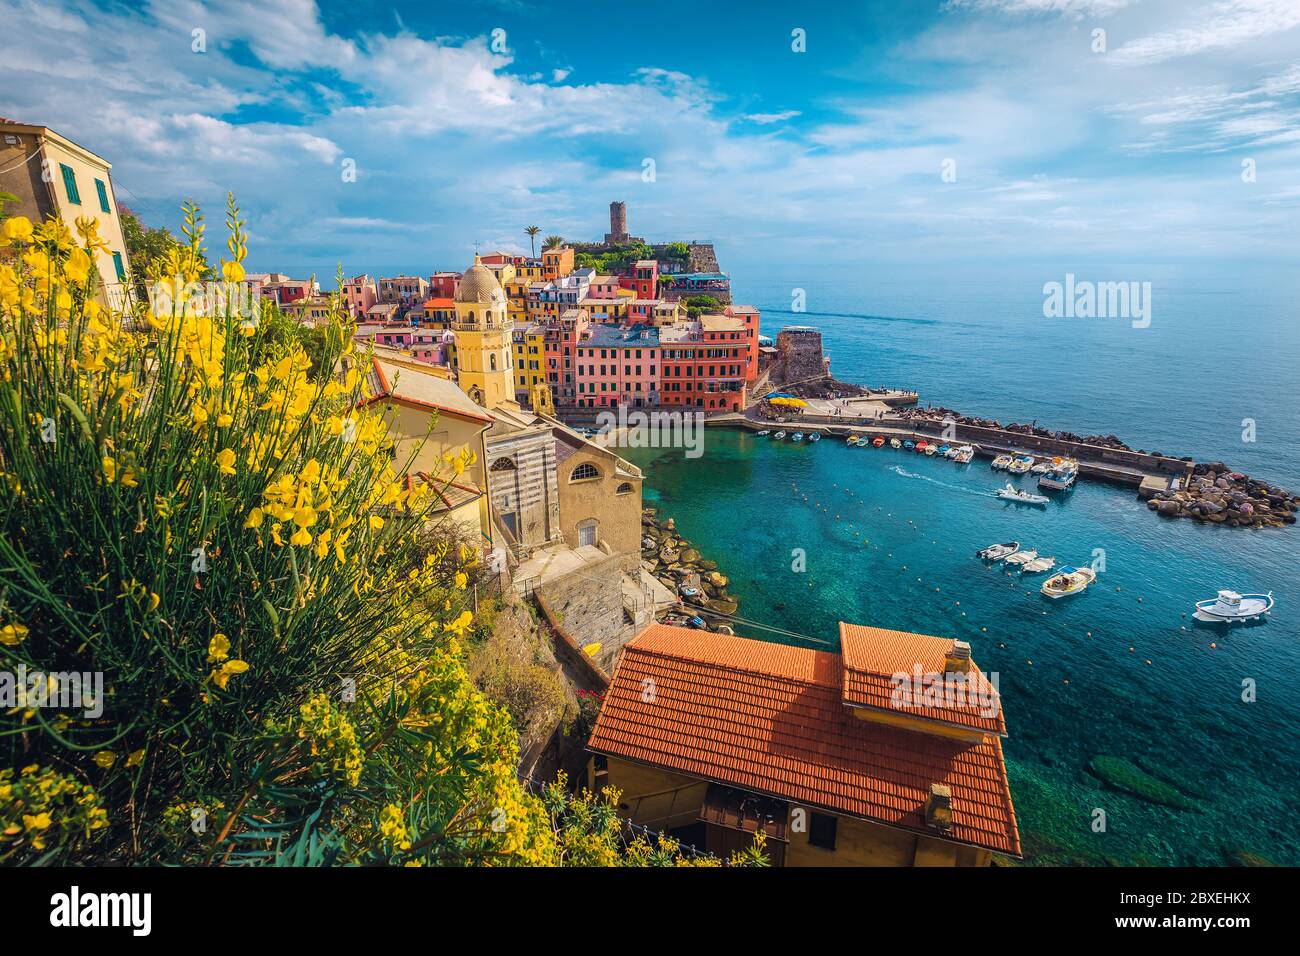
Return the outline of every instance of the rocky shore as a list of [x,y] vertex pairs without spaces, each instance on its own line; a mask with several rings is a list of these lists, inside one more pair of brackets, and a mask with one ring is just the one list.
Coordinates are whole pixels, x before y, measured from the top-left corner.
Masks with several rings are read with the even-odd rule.
[[1173,518],[1186,518],[1233,527],[1267,528],[1295,524],[1300,497],[1285,490],[1234,471],[1221,462],[1196,464],[1186,490],[1156,492],[1148,497],[1147,507],[1161,516]]
[[698,595],[682,598],[682,613],[698,615],[715,626],[722,622],[712,615],[733,615],[739,603],[727,590],[728,578],[718,570],[718,563],[704,558],[693,544],[678,533],[671,517],[661,521],[654,507],[643,508],[642,521],[642,565],[671,591],[680,596],[682,584],[697,580]]

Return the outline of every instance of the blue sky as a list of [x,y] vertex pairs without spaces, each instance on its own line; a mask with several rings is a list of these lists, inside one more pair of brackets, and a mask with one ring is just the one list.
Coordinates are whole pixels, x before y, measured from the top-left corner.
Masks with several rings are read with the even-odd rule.
[[[0,0],[0,114],[53,127],[111,160],[119,195],[152,223],[175,226],[177,203],[190,195],[205,204],[215,234],[225,190],[233,189],[250,216],[253,267],[330,276],[340,260],[351,274],[464,268],[475,244],[526,251],[525,224],[573,238],[599,238],[611,198],[628,202],[632,232],[654,239],[714,238],[727,266],[895,263],[915,268],[1052,261],[1295,263],[1300,232],[1300,1],[1284,0],[938,0],[932,2],[564,4],[515,0],[454,4],[248,0],[130,4]],[[794,29],[806,31],[806,53],[791,50]],[[197,29],[206,30],[206,52],[192,52]],[[1242,182],[1242,161],[1254,162],[1255,182]],[[641,177],[646,158],[655,160],[654,182]],[[346,160],[356,162],[355,182],[341,175]],[[504,31],[504,53],[491,48],[497,30]]]

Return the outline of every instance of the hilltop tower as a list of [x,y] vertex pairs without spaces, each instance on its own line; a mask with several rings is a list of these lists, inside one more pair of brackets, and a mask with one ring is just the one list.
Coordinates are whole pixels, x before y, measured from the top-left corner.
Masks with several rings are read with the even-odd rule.
[[621,201],[610,202],[610,232],[606,234],[605,241],[606,245],[626,244],[630,239],[627,228],[626,204]]
[[483,265],[477,254],[474,263],[462,276],[455,298],[455,318],[452,324],[457,360],[457,380],[463,390],[482,407],[492,409],[504,404],[514,405],[513,369],[511,347],[513,320],[509,317],[506,297],[493,272]]

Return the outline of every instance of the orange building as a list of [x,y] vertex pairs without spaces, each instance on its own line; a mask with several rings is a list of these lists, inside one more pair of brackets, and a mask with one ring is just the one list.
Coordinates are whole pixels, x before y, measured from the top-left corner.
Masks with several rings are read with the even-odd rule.
[[562,246],[543,251],[541,259],[542,263],[542,277],[547,280],[555,280],[568,275],[573,271],[575,259],[574,249]]
[[[655,624],[625,646],[589,742],[589,781],[593,788],[614,787],[620,791],[619,811],[626,819],[719,856],[750,844],[760,826],[767,835],[767,852],[774,865],[807,866],[897,865],[986,866],[995,852],[1018,858],[1021,845],[1000,741],[1006,732],[997,688],[974,665],[964,642],[842,623],[840,654]],[[967,688],[962,694],[920,694],[921,675],[940,678],[940,688]],[[899,675],[915,675],[918,694],[899,696]]]

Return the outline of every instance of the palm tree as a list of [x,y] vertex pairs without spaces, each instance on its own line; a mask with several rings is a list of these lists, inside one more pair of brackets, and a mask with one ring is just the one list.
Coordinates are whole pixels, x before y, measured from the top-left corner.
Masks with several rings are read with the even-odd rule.
[[533,225],[525,228],[525,233],[529,236],[532,249],[532,257],[536,259],[536,238],[540,231],[540,226]]
[[543,243],[543,249],[545,250],[559,247],[563,245],[564,239],[562,236],[554,235],[546,237]]

